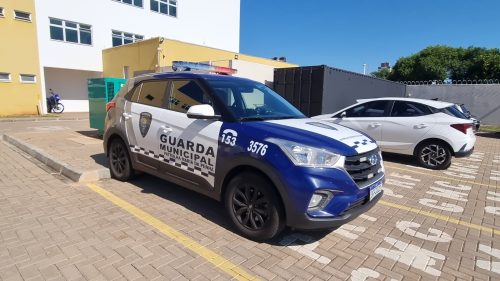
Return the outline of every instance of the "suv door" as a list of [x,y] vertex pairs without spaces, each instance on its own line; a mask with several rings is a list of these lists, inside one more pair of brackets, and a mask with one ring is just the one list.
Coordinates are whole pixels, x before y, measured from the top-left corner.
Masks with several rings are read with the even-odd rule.
[[383,150],[389,151],[412,154],[414,145],[418,143],[431,128],[434,124],[432,117],[432,110],[426,105],[414,102],[404,101],[395,101],[389,117],[387,117],[382,130],[382,139],[379,144]]
[[347,127],[355,129],[367,134],[378,142],[381,140],[381,128],[383,119],[387,114],[391,101],[385,100],[378,100],[376,101],[372,101],[359,104],[345,110],[345,117],[335,116],[339,118],[338,123]]
[[[215,178],[215,172],[219,134],[223,122],[216,120],[194,119],[188,118],[186,113],[191,106],[201,104],[209,104],[214,106],[211,97],[207,94],[196,80],[182,79],[171,80],[169,88],[170,97],[163,111],[162,118],[171,131],[160,135],[160,155],[163,159],[162,172],[173,176],[180,180],[189,182],[191,186],[194,184],[203,189],[213,189]],[[214,108],[217,115],[218,109]]]
[[138,162],[154,170],[158,169],[158,162],[156,156],[158,155],[160,135],[167,129],[162,122],[165,98],[167,94],[168,86],[168,81],[162,80],[151,80],[143,82],[136,87],[129,101],[127,101],[123,115],[126,121],[126,133],[133,157]]

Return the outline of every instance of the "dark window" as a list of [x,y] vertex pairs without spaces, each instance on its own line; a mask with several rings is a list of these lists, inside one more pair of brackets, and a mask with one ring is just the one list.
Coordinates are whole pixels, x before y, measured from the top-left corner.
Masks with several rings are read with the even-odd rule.
[[125,95],[125,99],[129,101],[136,102],[137,102],[140,91],[142,84],[139,84],[137,85]]
[[470,119],[468,117],[453,105],[445,108],[437,109],[435,110],[438,112],[442,112],[448,115],[459,118],[464,119]]
[[113,47],[140,41],[143,40],[144,36],[130,33],[124,33],[126,32],[112,30],[112,39]]
[[138,102],[143,104],[157,107],[161,107],[163,103],[163,100],[166,94],[167,86],[167,81],[161,80],[156,81],[148,81],[143,83],[140,90],[140,96],[139,94]]
[[169,102],[168,108],[172,110],[185,113],[191,106],[201,104],[210,104],[210,100],[204,93],[200,86],[194,81],[178,80],[172,81],[172,93]]
[[175,0],[150,0],[150,9],[157,12],[175,17],[177,16],[177,1]]
[[64,36],[62,27],[50,26],[50,35],[51,39],[60,40],[64,40]]
[[90,25],[84,24],[68,21],[58,19],[50,18],[50,38],[55,40],[59,40],[68,42],[79,43],[87,45],[92,45],[92,33]]
[[139,7],[143,7],[143,1],[141,0],[114,0],[116,1],[132,5]]
[[66,35],[66,40],[67,42],[71,42],[78,43],[78,32],[76,30],[70,29],[66,29],[65,32],[66,32],[65,37]]
[[361,104],[353,107],[346,110],[346,117],[381,117],[385,115],[385,110],[387,106],[390,101],[384,100],[380,101],[374,101]]
[[4,15],[4,8],[2,7],[0,7],[0,17],[3,17]]
[[395,101],[391,114],[392,117],[404,117],[421,116],[425,115],[432,114],[432,113],[428,106],[423,104],[411,102],[401,101]]
[[31,14],[26,12],[19,11],[15,11],[14,13],[15,19],[26,21],[32,22],[31,21]]

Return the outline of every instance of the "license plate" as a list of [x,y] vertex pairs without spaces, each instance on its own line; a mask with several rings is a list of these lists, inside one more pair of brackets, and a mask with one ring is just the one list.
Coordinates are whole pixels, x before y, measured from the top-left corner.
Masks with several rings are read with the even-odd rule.
[[382,190],[382,182],[380,182],[374,185],[375,186],[370,187],[370,201],[378,195]]

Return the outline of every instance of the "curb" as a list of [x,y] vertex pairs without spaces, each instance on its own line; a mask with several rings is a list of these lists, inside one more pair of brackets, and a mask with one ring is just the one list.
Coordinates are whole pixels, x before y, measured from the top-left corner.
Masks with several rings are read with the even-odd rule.
[[50,155],[46,152],[34,146],[16,138],[7,134],[3,134],[2,139],[6,142],[17,147],[18,148],[56,171],[61,174],[76,182],[80,182],[97,181],[103,179],[110,179],[110,174],[109,169],[101,169],[86,171],[81,171],[80,169],[73,167],[66,163]]
[[27,117],[25,118],[0,118],[0,123],[4,123],[25,122],[34,122],[55,121],[76,121],[89,120],[89,118],[87,117],[77,118],[79,117],[55,117],[33,118]]

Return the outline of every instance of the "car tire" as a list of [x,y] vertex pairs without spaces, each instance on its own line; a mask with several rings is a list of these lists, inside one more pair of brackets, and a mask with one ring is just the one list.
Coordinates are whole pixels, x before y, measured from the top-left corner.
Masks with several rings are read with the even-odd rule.
[[116,138],[112,140],[112,141],[109,147],[109,153],[108,157],[109,161],[110,173],[112,178],[122,181],[126,181],[132,178],[134,174],[134,171],[131,162],[129,153],[127,147],[121,139]]
[[429,141],[421,144],[417,147],[416,151],[416,155],[417,160],[422,167],[435,170],[440,170],[447,169],[451,164],[452,155],[449,147],[446,143],[439,141]]
[[225,204],[226,210],[233,224],[242,235],[254,241],[263,241],[271,239],[280,233],[284,228],[284,214],[282,205],[278,195],[272,183],[260,174],[252,172],[244,172],[235,176],[229,181],[225,195]]

